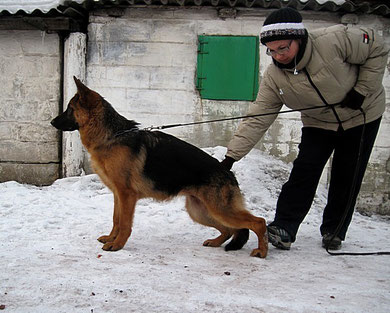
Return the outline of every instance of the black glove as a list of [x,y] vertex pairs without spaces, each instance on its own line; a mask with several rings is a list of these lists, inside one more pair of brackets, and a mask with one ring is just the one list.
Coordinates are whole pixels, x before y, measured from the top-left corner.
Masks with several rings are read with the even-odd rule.
[[235,160],[232,158],[228,156],[226,156],[224,160],[219,163],[226,169],[228,170],[232,170],[231,169],[233,165],[236,160]]
[[347,94],[345,98],[340,102],[341,107],[347,107],[356,110],[360,109],[364,101],[365,98],[366,97],[362,95],[353,88],[347,93]]

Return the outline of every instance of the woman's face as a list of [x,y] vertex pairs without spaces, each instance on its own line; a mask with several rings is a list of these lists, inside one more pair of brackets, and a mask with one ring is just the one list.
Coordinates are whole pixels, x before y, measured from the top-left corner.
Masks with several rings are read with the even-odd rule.
[[267,49],[267,54],[271,55],[276,61],[282,64],[288,64],[293,61],[299,50],[299,45],[298,40],[279,40],[277,41],[273,41],[266,43]]

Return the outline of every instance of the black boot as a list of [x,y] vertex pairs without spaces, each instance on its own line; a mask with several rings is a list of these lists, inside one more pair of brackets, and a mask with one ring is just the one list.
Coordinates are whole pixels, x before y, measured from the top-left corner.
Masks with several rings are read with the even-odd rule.
[[342,244],[342,240],[337,236],[336,235],[333,239],[333,234],[327,233],[328,234],[324,234],[322,240],[322,247],[329,250],[337,250],[341,249]]
[[277,226],[269,226],[267,227],[268,233],[268,239],[271,244],[276,247],[280,249],[286,250],[290,250],[290,248],[292,241],[291,235],[285,230]]

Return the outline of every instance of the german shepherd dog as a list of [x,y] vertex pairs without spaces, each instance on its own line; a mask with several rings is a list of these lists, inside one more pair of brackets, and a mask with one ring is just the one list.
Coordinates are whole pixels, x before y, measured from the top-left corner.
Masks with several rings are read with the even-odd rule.
[[171,135],[158,131],[148,131],[140,129],[135,121],[129,120],[117,113],[111,105],[96,92],[85,86],[81,81],[74,77],[78,92],[70,101],[66,110],[50,123],[61,131],[71,131],[78,130],[83,144],[91,156],[92,166],[103,182],[114,193],[113,227],[109,235],[102,236],[97,239],[104,244],[103,249],[107,251],[115,251],[123,248],[132,232],[132,224],[136,204],[139,199],[150,197],[161,202],[183,194],[186,198],[185,206],[191,218],[202,225],[213,227],[220,231],[220,236],[204,241],[203,246],[218,247],[233,236],[232,240],[226,245],[225,251],[242,249],[248,239],[250,230],[254,231],[258,238],[258,247],[252,251],[251,256],[266,258],[268,245],[265,219],[254,216],[245,209],[243,197],[233,173],[227,170],[215,159],[202,150]]

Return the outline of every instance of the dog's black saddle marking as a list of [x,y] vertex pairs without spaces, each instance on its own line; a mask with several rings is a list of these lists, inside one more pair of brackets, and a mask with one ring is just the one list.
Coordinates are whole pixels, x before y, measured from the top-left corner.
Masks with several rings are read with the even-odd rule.
[[155,183],[155,188],[171,195],[175,195],[181,190],[186,187],[191,187],[202,186],[208,184],[220,184],[221,186],[227,183],[238,185],[234,176],[230,171],[226,171],[217,160],[198,148],[173,136],[157,131],[155,132],[148,132],[147,136],[152,136],[154,143],[147,148],[147,156],[144,171],[145,175]]

